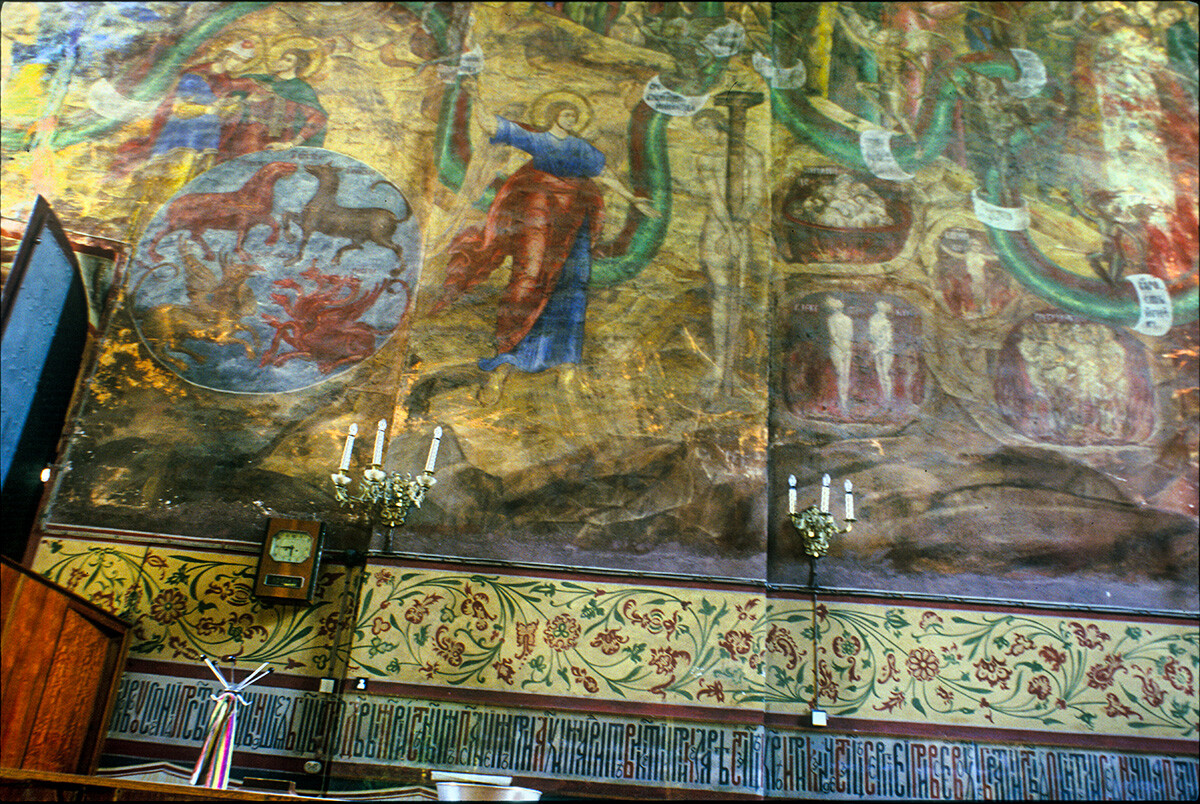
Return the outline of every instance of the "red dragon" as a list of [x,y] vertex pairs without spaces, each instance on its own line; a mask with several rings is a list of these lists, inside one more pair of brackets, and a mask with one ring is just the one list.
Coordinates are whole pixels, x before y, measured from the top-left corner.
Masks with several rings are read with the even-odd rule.
[[[361,278],[317,273],[315,260],[300,276],[316,284],[316,289],[306,292],[301,284],[291,278],[278,279],[272,284],[286,291],[296,291],[294,297],[284,292],[272,292],[269,296],[287,312],[289,321],[265,315],[262,319],[276,330],[270,347],[260,360],[260,366],[279,366],[293,359],[302,358],[315,362],[322,374],[328,374],[338,367],[356,362],[370,355],[375,350],[375,339],[382,331],[358,320],[374,303],[383,291],[400,281],[394,277],[383,278],[369,292],[361,293]],[[279,352],[285,342],[293,351]]]

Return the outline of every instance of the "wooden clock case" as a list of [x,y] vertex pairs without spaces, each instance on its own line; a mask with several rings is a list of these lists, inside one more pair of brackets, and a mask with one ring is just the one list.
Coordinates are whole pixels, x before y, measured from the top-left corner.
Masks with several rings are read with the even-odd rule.
[[314,597],[325,533],[323,522],[283,518],[271,518],[268,523],[259,562],[254,594],[265,601],[287,603],[311,603]]

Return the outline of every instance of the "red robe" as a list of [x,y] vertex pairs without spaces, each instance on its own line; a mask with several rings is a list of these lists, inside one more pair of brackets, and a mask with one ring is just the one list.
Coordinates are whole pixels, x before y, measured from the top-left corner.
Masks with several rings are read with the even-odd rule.
[[490,275],[509,256],[513,257],[512,273],[507,287],[500,299],[495,338],[499,353],[509,352],[528,334],[549,301],[579,229],[586,219],[590,222],[591,242],[596,242],[602,226],[603,195],[596,183],[586,178],[561,178],[526,164],[512,175],[498,191],[483,228],[469,227],[455,237],[448,249],[450,257],[442,294],[430,312],[435,315]]

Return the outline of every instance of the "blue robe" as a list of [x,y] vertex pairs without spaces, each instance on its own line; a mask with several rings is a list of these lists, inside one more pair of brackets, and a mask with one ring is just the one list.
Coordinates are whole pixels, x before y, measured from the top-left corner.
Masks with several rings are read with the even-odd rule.
[[[591,253],[593,233],[598,230],[602,201],[591,182],[577,194],[589,197],[580,201],[586,211],[581,218],[571,219],[570,215],[556,215],[550,210],[547,238],[553,240],[567,239],[569,250],[543,308],[530,329],[518,343],[495,357],[478,361],[480,368],[489,372],[505,362],[525,372],[537,372],[560,364],[581,362],[588,288],[591,272]],[[498,130],[491,142],[512,145],[528,152],[533,158],[522,170],[528,176],[528,168],[562,179],[587,180],[600,174],[606,164],[603,153],[582,139],[571,136],[560,139],[547,132],[530,132],[503,118],[498,118]],[[527,186],[518,191],[499,193],[489,215],[489,222],[499,217],[496,205],[508,205],[504,211],[519,223],[521,214],[537,203]],[[554,266],[536,267],[524,266],[533,271],[554,270]],[[574,231],[562,231],[563,226],[572,226]],[[510,182],[522,175],[519,171]]]

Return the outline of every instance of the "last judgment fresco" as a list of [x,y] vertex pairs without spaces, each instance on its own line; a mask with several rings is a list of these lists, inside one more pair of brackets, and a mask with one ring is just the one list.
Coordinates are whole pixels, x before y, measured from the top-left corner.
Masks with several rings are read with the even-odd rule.
[[[847,589],[1197,610],[1197,7],[1187,2],[933,3],[161,3],[6,3],[3,8],[3,216],[22,220],[41,193],[69,229],[127,244],[46,508],[47,526],[259,543],[268,515],[324,520],[330,548],[804,584],[813,571],[788,516],[792,475],[800,508],[816,502],[829,474],[840,522],[843,482],[852,483],[855,521],[818,564],[817,583]],[[402,526],[383,527],[338,504],[330,478],[342,465],[355,480],[375,461],[389,471],[418,473],[440,425],[434,487]]]

